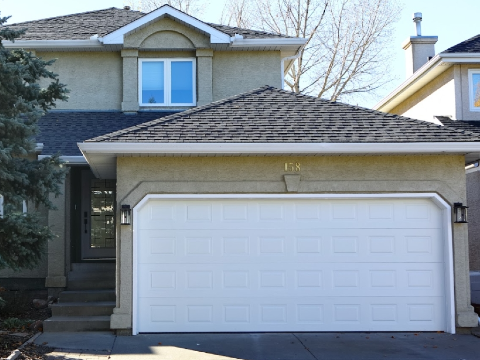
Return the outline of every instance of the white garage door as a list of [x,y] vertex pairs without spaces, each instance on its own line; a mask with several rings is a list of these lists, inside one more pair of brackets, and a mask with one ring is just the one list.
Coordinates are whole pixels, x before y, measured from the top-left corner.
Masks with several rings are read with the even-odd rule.
[[446,330],[446,295],[444,257],[445,242],[440,209],[430,199],[358,199],[342,200],[296,199],[212,199],[184,200],[148,199],[136,214],[135,256],[137,260],[135,274],[134,326],[137,332],[218,332],[273,331],[426,331]]

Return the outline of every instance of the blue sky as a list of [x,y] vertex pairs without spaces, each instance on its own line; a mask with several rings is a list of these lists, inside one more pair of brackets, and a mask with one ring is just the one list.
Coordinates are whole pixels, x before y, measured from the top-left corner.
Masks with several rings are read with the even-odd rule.
[[[412,12],[423,12],[422,35],[436,35],[440,38],[436,46],[436,53],[480,33],[480,23],[478,18],[480,11],[480,0],[458,0],[454,2],[445,0],[403,0],[403,10],[399,19],[395,26],[396,30],[391,42],[393,75],[395,79],[392,83],[382,89],[379,93],[380,98],[387,95],[405,79],[405,67],[404,52],[401,47],[402,42],[409,36],[414,34],[414,26],[412,20]],[[99,9],[110,7],[123,7],[126,2],[122,0],[84,0],[80,1],[64,0],[0,0],[0,11],[2,16],[12,15],[11,23],[18,22]],[[220,17],[223,6],[224,0],[210,0],[210,4],[201,19],[210,22],[218,22]],[[357,104],[368,107],[372,107],[376,101]]]

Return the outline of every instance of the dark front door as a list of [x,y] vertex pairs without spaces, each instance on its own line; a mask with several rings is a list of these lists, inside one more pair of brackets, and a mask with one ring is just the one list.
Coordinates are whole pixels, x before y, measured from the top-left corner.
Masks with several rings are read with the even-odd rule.
[[82,191],[81,214],[82,219],[81,256],[83,260],[94,259],[107,259],[115,258],[115,187],[116,183],[115,180],[96,179],[89,169],[82,172]]

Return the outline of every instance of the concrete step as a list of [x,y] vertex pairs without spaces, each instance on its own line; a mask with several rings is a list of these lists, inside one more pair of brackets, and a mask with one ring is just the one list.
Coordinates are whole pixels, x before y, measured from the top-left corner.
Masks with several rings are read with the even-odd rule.
[[80,278],[78,277],[72,277],[69,275],[67,282],[67,290],[96,290],[115,289],[115,277],[109,277],[101,276],[91,277],[85,276]]
[[51,305],[52,315],[55,316],[72,316],[76,317],[81,316],[110,316],[112,313],[115,306],[115,302],[76,302],[60,303]]
[[59,303],[80,302],[86,302],[109,301],[114,302],[116,299],[115,290],[86,290],[80,291],[76,290],[70,291],[65,291],[61,292],[59,299]]
[[108,272],[110,271],[114,273],[116,268],[116,264],[113,262],[111,263],[72,263],[71,266],[72,272],[76,272],[78,271],[86,273],[87,272]]
[[92,316],[86,317],[80,316],[76,317],[72,316],[55,316],[45,320],[43,323],[44,332],[65,332],[88,331],[105,331],[110,330],[110,316]]

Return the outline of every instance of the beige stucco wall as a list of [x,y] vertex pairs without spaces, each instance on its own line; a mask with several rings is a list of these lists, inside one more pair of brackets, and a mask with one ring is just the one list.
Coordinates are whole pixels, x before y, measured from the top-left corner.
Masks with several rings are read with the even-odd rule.
[[473,171],[467,172],[466,176],[467,196],[469,209],[468,210],[469,245],[470,265],[470,271],[480,271],[480,172],[476,167]]
[[[133,207],[146,195],[150,193],[197,194],[208,193],[287,193],[284,175],[289,174],[284,171],[284,162],[301,162],[299,193],[359,193],[432,192],[437,193],[450,203],[464,201],[466,197],[464,163],[464,156],[432,156],[333,156],[311,157],[168,157],[146,158],[133,157],[117,158],[117,204],[129,204]],[[111,320],[111,328],[116,329],[130,329],[132,324],[132,226],[117,226],[117,305]],[[474,326],[477,319],[470,305],[470,294],[468,274],[468,253],[466,224],[453,224],[454,249],[455,293],[457,326]]]
[[454,119],[456,115],[454,69],[453,67],[443,73],[390,111],[392,113],[426,121],[432,121],[434,116],[452,116]]
[[480,120],[480,111],[470,111],[469,101],[470,101],[469,85],[468,72],[469,69],[480,69],[480,64],[476,65],[457,65],[460,69],[460,75],[459,79],[460,83],[459,86],[462,92],[455,94],[458,98],[458,104],[460,115],[459,119],[464,120]]
[[[120,110],[122,95],[122,59],[119,52],[43,52],[38,51],[37,56],[41,57],[45,60],[57,59],[55,63],[49,69],[59,75],[60,82],[66,84],[68,89],[70,90],[68,102],[57,101],[57,109],[82,110]],[[40,86],[45,86],[45,80]]]
[[[37,52],[37,55],[47,60],[58,59],[51,67],[52,71],[59,74],[59,78],[70,90],[68,102],[58,102],[57,109],[74,110],[122,110],[127,112],[138,111],[138,58],[165,58],[178,57],[197,58],[197,105],[202,105],[266,85],[270,85],[281,88],[281,51],[212,51],[209,36],[192,28],[168,18],[161,18],[125,35],[124,50],[116,51]],[[186,109],[178,106],[171,108]],[[46,82],[40,84],[45,87]],[[144,107],[150,109],[155,107]]]
[[214,101],[238,94],[266,85],[270,85],[278,88],[282,88],[281,79],[281,64],[280,51],[252,51],[220,52],[216,51],[213,57],[213,99]]

